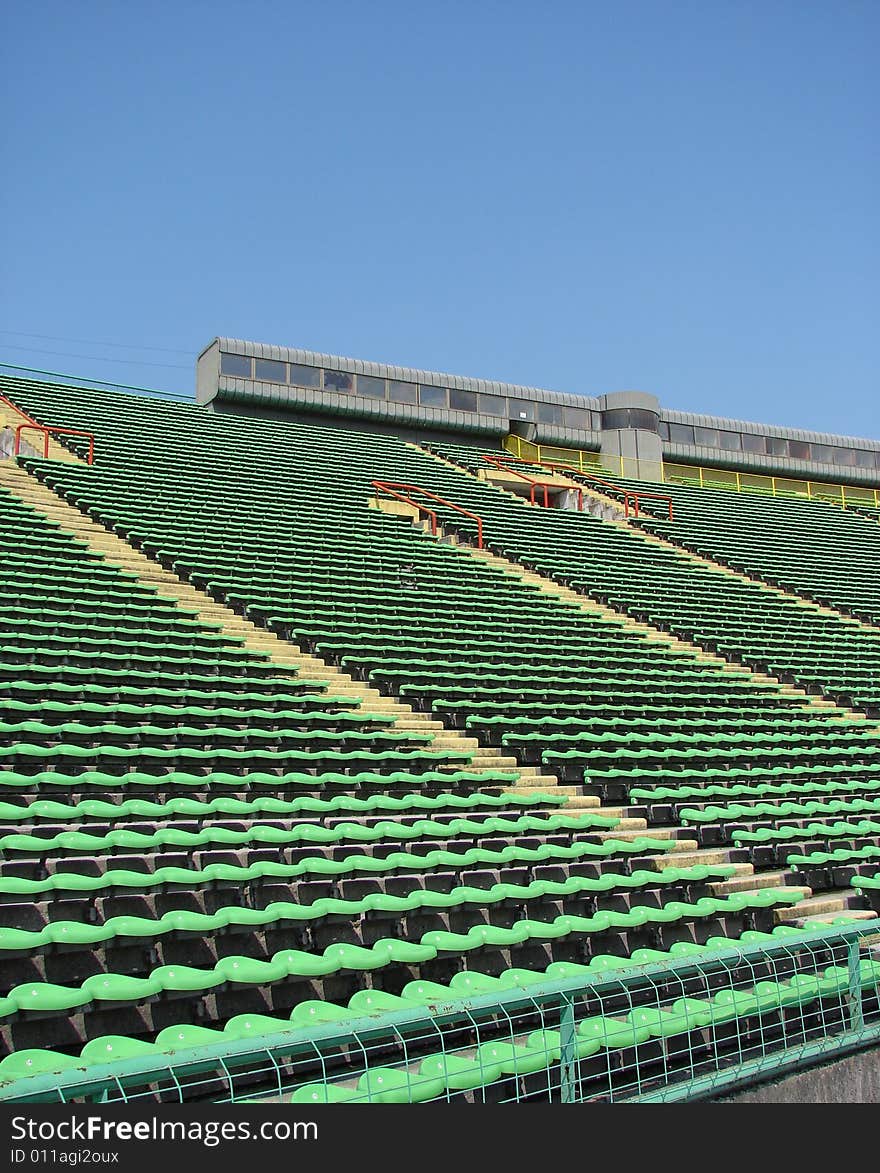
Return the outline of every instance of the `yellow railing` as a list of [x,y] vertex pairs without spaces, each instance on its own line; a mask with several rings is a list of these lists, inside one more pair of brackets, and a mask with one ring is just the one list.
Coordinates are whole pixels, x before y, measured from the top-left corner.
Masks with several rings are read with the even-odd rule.
[[807,479],[767,475],[665,462],[663,466],[664,481],[716,488],[724,488],[736,491],[777,496],[799,497],[838,505],[844,508],[850,505],[866,504],[880,508],[880,489],[868,487],[812,481]]
[[535,444],[515,435],[508,435],[505,439],[505,448],[518,458],[527,461],[556,461],[573,465],[582,472],[608,472],[619,476],[623,475],[623,458],[613,456],[556,446]]
[[[831,483],[675,463],[663,462],[661,481],[711,488],[723,488],[738,492],[804,498],[838,505],[844,508],[861,504],[880,508],[880,488]],[[622,457],[555,446],[535,444],[513,434],[505,438],[505,448],[520,459],[531,461],[558,461],[571,464],[584,472],[605,472],[625,477]]]

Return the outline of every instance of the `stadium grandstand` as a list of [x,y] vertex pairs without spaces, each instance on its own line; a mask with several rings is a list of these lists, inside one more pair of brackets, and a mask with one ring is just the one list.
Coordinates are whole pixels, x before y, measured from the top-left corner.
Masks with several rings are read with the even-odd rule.
[[714,1100],[871,1052],[880,1026],[880,442],[676,412],[640,390],[588,397],[216,337],[197,359],[195,395],[173,396],[6,366],[0,375],[0,902],[0,1100],[7,1102],[554,1103]]

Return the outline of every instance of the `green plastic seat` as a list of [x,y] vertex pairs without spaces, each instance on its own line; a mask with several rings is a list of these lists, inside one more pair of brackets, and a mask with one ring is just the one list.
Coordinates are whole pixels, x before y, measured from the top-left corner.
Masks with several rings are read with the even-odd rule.
[[529,1075],[546,1069],[552,1061],[550,1053],[538,1046],[519,1046],[506,1042],[493,1042],[482,1044],[477,1047],[475,1057],[477,1061],[487,1067],[499,1067],[503,1075]]
[[333,1003],[314,1000],[309,1000],[300,1003],[291,1011],[290,1022],[294,1028],[299,1028],[317,1025],[324,1023],[349,1020],[352,1015],[348,1008],[339,1006]]
[[608,1017],[596,1016],[582,1020],[577,1026],[577,1035],[598,1043],[599,1047],[611,1050],[621,1049],[640,1045],[650,1037],[650,1031],[646,1025],[629,1018],[618,1019]]
[[[152,971],[151,978],[158,983],[161,989],[168,991],[184,991],[201,992],[221,986],[228,979],[221,970],[222,962],[213,970],[206,970],[180,965],[164,965]],[[227,958],[223,961],[232,961],[236,959]]]
[[39,1011],[57,1011],[73,1009],[86,1005],[92,1000],[93,995],[84,989],[64,986],[51,983],[37,983],[16,986],[9,993],[8,997],[11,1004],[20,1012]]
[[402,1071],[394,1068],[382,1067],[374,1068],[363,1075],[357,1082],[358,1100],[373,1103],[418,1103],[434,1099],[445,1094],[446,1088],[444,1081],[436,1075],[423,1071],[421,1065],[417,1070]]
[[438,1004],[444,1004],[454,1000],[456,996],[451,987],[434,982],[420,979],[411,981],[404,986],[400,995],[408,1001],[421,1006],[432,1006]]
[[158,1049],[154,1043],[116,1035],[105,1035],[90,1040],[80,1051],[80,1065],[91,1065],[155,1055]]
[[293,1027],[290,1021],[260,1014],[242,1014],[233,1017],[227,1021],[223,1029],[223,1036],[237,1041],[247,1039],[258,1041],[268,1035],[272,1035],[290,1031]]
[[406,999],[380,990],[359,990],[350,998],[348,1006],[351,1016],[389,1013],[401,1010],[412,1009],[414,1004]]
[[183,1025],[166,1027],[157,1034],[155,1042],[158,1049],[164,1052],[172,1052],[216,1044],[223,1041],[223,1032],[213,1029],[196,1025]]
[[82,984],[81,989],[84,995],[97,1002],[134,1002],[146,1000],[161,992],[164,987],[155,970],[148,977],[142,978],[117,974],[98,974],[86,979]]
[[[218,961],[213,971],[202,971],[175,973],[169,980],[193,984],[175,985],[170,988],[185,989],[196,989],[213,988],[206,983],[209,979],[214,986],[227,982],[251,985],[263,985],[282,980],[288,975],[289,969],[283,958],[274,957],[268,961],[239,956],[227,956]],[[177,967],[179,971],[187,967]]]
[[74,1069],[80,1064],[77,1059],[47,1049],[33,1048],[16,1051],[0,1060],[0,1084],[34,1076],[61,1073]]
[[357,1089],[337,1086],[331,1083],[311,1083],[298,1088],[290,1095],[288,1103],[297,1104],[340,1103],[357,1101],[361,1099]]

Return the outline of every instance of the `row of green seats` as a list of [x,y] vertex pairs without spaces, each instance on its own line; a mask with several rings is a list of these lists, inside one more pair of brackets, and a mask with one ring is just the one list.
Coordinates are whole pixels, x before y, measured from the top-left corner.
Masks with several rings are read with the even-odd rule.
[[797,795],[880,792],[880,780],[867,780],[853,779],[845,780],[779,783],[749,783],[736,781],[728,784],[709,783],[704,786],[683,785],[679,786],[632,787],[629,792],[630,799],[645,800],[650,802],[695,800],[700,801],[713,798],[766,797],[774,796],[784,798]]
[[769,828],[760,828],[754,831],[734,830],[730,838],[737,844],[757,844],[784,841],[788,839],[814,839],[857,838],[861,836],[875,836],[880,834],[880,822],[863,820],[856,822],[839,821],[835,823],[812,822],[808,821],[796,826],[785,826]]
[[102,705],[88,702],[70,703],[47,701],[41,703],[9,700],[2,700],[2,713],[8,717],[25,719],[35,716],[53,733],[67,729],[67,722],[72,719],[82,722],[85,717],[94,717],[97,724],[86,726],[91,731],[107,727],[100,723],[106,719],[115,723],[127,733],[133,728],[140,730],[152,723],[163,731],[180,723],[189,723],[200,731],[217,725],[234,731],[238,724],[250,731],[264,728],[273,729],[294,726],[319,728],[323,725],[355,729],[362,726],[393,726],[397,719],[395,714],[353,709],[349,698],[305,694],[296,708],[267,709],[252,704],[251,696],[238,708],[219,706],[212,708],[196,705]]
[[672,901],[660,908],[638,906],[626,912],[602,910],[591,916],[561,915],[548,922],[522,918],[508,927],[480,924],[463,933],[435,930],[426,931],[417,943],[394,939],[377,941],[371,946],[332,943],[320,954],[287,949],[265,960],[236,956],[222,957],[211,970],[181,965],[162,965],[143,978],[112,973],[92,975],[77,988],[41,982],[16,986],[0,999],[0,1020],[23,1012],[52,1012],[80,1009],[94,1002],[142,1002],[166,991],[205,993],[229,982],[263,986],[292,977],[307,979],[343,972],[367,972],[394,963],[421,964],[442,954],[456,956],[489,947],[504,949],[528,941],[543,941],[658,925],[795,904],[804,897],[799,889],[765,889],[718,898],[705,897],[692,903]]
[[[168,683],[145,687],[134,685],[128,680],[109,685],[86,683],[75,684],[46,680],[28,680],[0,681],[0,698],[4,701],[18,697],[37,696],[49,704],[56,697],[69,704],[72,700],[113,702],[122,695],[144,703],[169,704],[176,702],[182,706],[216,701],[223,705],[256,705],[271,710],[313,705],[352,705],[357,699],[320,692],[327,687],[327,682],[290,676],[271,681],[261,680],[255,685],[240,677],[227,678],[222,681],[206,678],[215,686],[209,689],[192,687],[188,680],[173,688]],[[273,686],[276,691],[266,691],[267,684]]]
[[874,846],[865,846],[860,848],[841,848],[830,851],[816,851],[805,853],[793,853],[787,857],[786,862],[789,867],[818,866],[829,864],[858,863],[880,858],[880,847]]
[[364,731],[360,730],[331,731],[320,729],[299,730],[288,725],[282,729],[269,730],[257,728],[228,728],[219,723],[202,728],[180,724],[168,727],[143,724],[136,726],[70,721],[56,725],[35,721],[11,723],[0,720],[0,737],[14,739],[19,737],[29,743],[38,738],[74,738],[98,742],[98,752],[104,752],[103,739],[135,739],[145,745],[155,739],[165,744],[179,740],[216,741],[219,749],[225,749],[224,742],[253,744],[258,750],[262,744],[295,743],[300,742],[304,745],[373,745],[378,750],[384,747],[412,744],[429,746],[435,739],[434,733],[411,730],[399,731],[381,729]]
[[[702,946],[688,941],[672,945],[669,950],[637,949],[629,958],[598,954],[586,965],[568,962],[551,963],[545,970],[508,969],[493,977],[467,969],[454,975],[448,985],[421,980],[409,981],[397,996],[373,989],[358,990],[344,1007],[327,1001],[308,1000],[298,1004],[287,1019],[258,1014],[240,1014],[227,1021],[222,1030],[185,1023],[164,1028],[152,1042],[123,1036],[100,1036],[87,1042],[77,1057],[42,1048],[17,1052],[0,1061],[0,1085],[40,1074],[53,1074],[97,1064],[143,1057],[169,1055],[186,1048],[210,1046],[219,1042],[254,1041],[327,1023],[344,1025],[357,1019],[402,1010],[430,1009],[438,1005],[452,1008],[463,999],[495,990],[506,993],[580,976],[589,981],[613,973],[620,975],[636,966],[675,963],[690,958],[707,965],[713,955],[730,953],[735,947],[763,943],[770,949],[788,947],[794,957],[799,930],[782,925],[771,934],[746,932],[737,940],[711,938]],[[808,984],[799,982],[775,1000],[768,997],[767,984],[734,989],[717,991],[713,1000],[677,999],[663,1007],[664,1012],[685,1013],[694,1030],[731,1021],[732,1014],[746,1017],[765,1009],[811,1001]],[[827,967],[821,974],[807,975],[822,978],[823,986],[815,988],[816,996],[843,992],[837,967]],[[880,980],[880,963],[865,959],[859,964],[862,989],[871,990]],[[624,1037],[610,1022],[605,1035],[613,1047]],[[636,1045],[638,1034],[626,1045]]]
[[27,820],[77,821],[89,818],[108,820],[135,818],[160,819],[176,815],[198,818],[214,814],[247,817],[260,814],[297,815],[334,815],[341,812],[358,813],[390,812],[401,814],[416,810],[435,811],[458,809],[476,810],[501,807],[562,806],[568,802],[568,795],[549,793],[530,793],[522,791],[499,795],[482,794],[464,795],[452,793],[429,796],[418,793],[396,796],[377,794],[364,798],[348,795],[339,795],[326,799],[303,796],[292,799],[268,797],[244,800],[221,796],[205,800],[182,797],[159,802],[143,799],[130,799],[115,803],[100,799],[84,800],[74,804],[38,799],[22,806],[0,802],[0,823]]
[[[122,792],[137,787],[159,790],[175,787],[203,790],[225,787],[241,791],[256,787],[280,789],[295,787],[314,790],[334,786],[346,787],[411,788],[422,786],[465,787],[512,785],[519,779],[519,772],[504,770],[482,772],[452,769],[448,771],[427,770],[417,773],[400,769],[384,773],[368,770],[346,773],[324,770],[314,773],[249,771],[239,774],[208,770],[201,774],[170,770],[162,774],[134,770],[119,775],[92,770],[72,775],[61,771],[43,771],[32,775],[0,769],[0,786],[10,791],[30,791],[44,787],[72,790],[99,789]],[[315,755],[324,761],[326,755]]]
[[65,831],[49,836],[25,834],[17,831],[0,837],[0,852],[48,856],[60,851],[94,853],[121,848],[127,850],[147,850],[168,846],[193,848],[221,844],[231,845],[257,843],[281,845],[307,843],[335,844],[350,841],[370,842],[496,834],[522,834],[528,830],[547,834],[562,830],[595,832],[614,828],[621,820],[584,810],[575,815],[526,815],[515,817],[457,818],[445,823],[425,818],[408,824],[387,820],[370,824],[338,822],[331,827],[305,821],[286,828],[270,825],[253,824],[243,831],[207,824],[197,832],[163,827],[148,833],[130,830],[110,831],[104,834],[93,834],[83,831]]
[[[105,745],[100,748],[100,757],[122,764],[131,763],[142,765],[152,762],[156,765],[181,763],[204,764],[215,762],[241,765],[250,769],[273,765],[282,766],[287,763],[324,764],[332,769],[333,764],[351,763],[384,765],[392,769],[414,764],[437,767],[440,763],[469,763],[474,755],[466,750],[417,750],[373,751],[369,749],[347,751],[269,750],[256,748],[252,750],[234,750],[219,748],[201,750],[182,746],[172,749],[144,746],[133,749],[112,745]],[[17,743],[0,750],[0,760],[45,762],[50,761],[93,761],[97,751],[78,745],[45,746]]]
[[[667,784],[671,781],[694,782],[701,780],[740,781],[745,777],[757,781],[765,778],[772,781],[780,781],[795,777],[842,777],[850,780],[854,775],[860,778],[880,774],[880,763],[831,763],[823,761],[809,766],[790,764],[767,767],[751,764],[742,772],[725,769],[702,768],[650,769],[640,766],[637,777],[640,784]],[[631,770],[600,769],[591,767],[583,773],[584,782],[627,781],[633,777]]]
[[701,809],[687,808],[678,813],[682,825],[749,820],[764,818],[783,818],[856,813],[880,813],[880,799],[847,799],[841,800],[823,801],[819,800],[803,802],[783,801],[777,803],[761,802],[750,804],[733,804],[726,806],[708,806]]
[[527,884],[496,883],[487,888],[460,885],[448,891],[418,888],[401,897],[380,891],[354,900],[328,897],[307,904],[276,900],[262,909],[230,904],[207,914],[185,910],[171,910],[155,918],[127,915],[115,916],[97,924],[54,919],[38,931],[0,927],[0,953],[31,951],[54,945],[92,946],[122,939],[154,940],[169,933],[193,933],[213,936],[234,925],[254,928],[279,927],[286,923],[306,923],[332,916],[360,920],[373,913],[402,915],[427,909],[446,910],[510,903],[524,904],[546,898],[574,897],[602,893],[669,887],[729,878],[735,870],[732,865],[696,865],[682,868],[667,868],[657,871],[637,870],[629,874],[607,873],[596,879],[575,876],[563,881],[535,880]]
[[341,878],[358,875],[380,875],[386,873],[422,873],[440,869],[465,869],[471,867],[525,865],[611,858],[616,856],[658,854],[672,851],[676,841],[644,835],[628,840],[605,839],[602,843],[577,843],[567,846],[545,843],[531,849],[512,843],[500,849],[478,848],[456,851],[439,849],[423,853],[410,851],[371,856],[358,852],[340,858],[310,857],[291,865],[266,860],[247,865],[213,863],[201,868],[162,866],[148,872],[112,868],[96,876],[60,869],[38,881],[17,876],[0,877],[0,895],[38,897],[46,893],[69,891],[96,893],[117,889],[129,889],[145,892],[152,888],[184,887],[188,890],[217,883],[244,884],[264,879],[292,880],[313,876]]

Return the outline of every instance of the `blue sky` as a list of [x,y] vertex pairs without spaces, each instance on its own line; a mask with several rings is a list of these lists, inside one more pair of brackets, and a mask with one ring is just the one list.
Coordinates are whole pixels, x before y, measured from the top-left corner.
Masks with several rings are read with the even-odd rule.
[[470,0],[439,3],[159,0],[144,4],[34,0],[7,7],[0,56],[4,173],[0,191],[0,354],[7,362],[161,388],[191,390],[195,355],[216,333],[590,394],[626,388],[653,391],[669,407],[880,438],[878,395],[878,42],[880,7],[875,0],[621,0],[615,3]]

